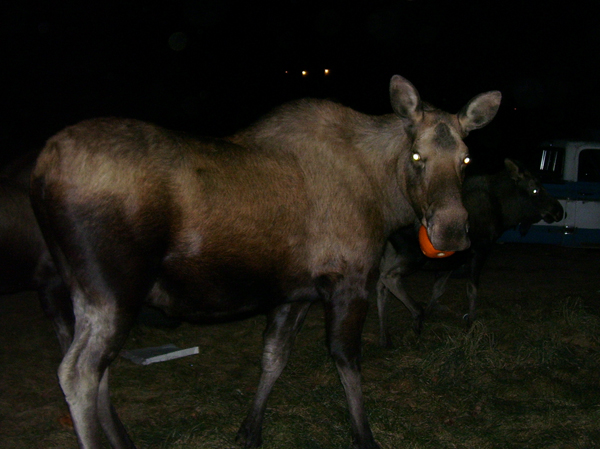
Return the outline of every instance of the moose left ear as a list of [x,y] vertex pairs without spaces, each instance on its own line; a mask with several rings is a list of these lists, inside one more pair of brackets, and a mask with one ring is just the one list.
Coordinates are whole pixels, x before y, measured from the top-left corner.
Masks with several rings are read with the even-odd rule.
[[395,75],[391,78],[390,85],[390,98],[392,107],[395,113],[400,117],[408,119],[413,123],[417,123],[422,119],[423,111],[420,96],[416,88],[407,80],[399,75]]
[[495,116],[499,108],[501,100],[501,93],[498,91],[491,91],[477,96],[470,100],[468,104],[462,108],[458,115],[458,119],[465,136],[471,131],[477,129],[481,128],[488,124]]
[[516,181],[517,181],[523,177],[520,169],[518,164],[516,163],[512,160],[508,158],[506,158],[504,162],[506,168],[509,173],[511,178]]

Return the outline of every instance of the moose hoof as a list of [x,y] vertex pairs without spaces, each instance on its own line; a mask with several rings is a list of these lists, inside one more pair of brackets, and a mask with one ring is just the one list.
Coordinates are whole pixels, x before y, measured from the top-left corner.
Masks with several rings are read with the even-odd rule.
[[262,444],[262,439],[260,430],[258,432],[250,430],[244,423],[239,430],[236,437],[236,443],[246,449],[255,448],[259,448]]
[[421,335],[423,328],[424,314],[421,314],[421,315],[413,319],[413,330],[416,335],[419,336]]
[[391,336],[388,334],[380,337],[379,342],[380,347],[381,347],[385,349],[393,349],[394,347]]
[[476,317],[472,314],[471,314],[468,313],[463,316],[463,320],[465,321],[467,330],[470,330],[473,325],[475,318]]
[[354,442],[352,446],[352,449],[380,449],[380,446],[373,440],[369,441],[367,441],[362,443]]

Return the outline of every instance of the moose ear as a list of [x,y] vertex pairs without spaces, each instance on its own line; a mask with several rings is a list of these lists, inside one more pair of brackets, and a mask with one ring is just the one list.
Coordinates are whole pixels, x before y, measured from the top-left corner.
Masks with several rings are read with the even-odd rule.
[[415,87],[406,79],[398,75],[394,75],[391,79],[390,84],[390,98],[392,107],[395,113],[402,118],[406,118],[414,122],[420,121],[422,117],[422,106],[419,94]]
[[519,166],[512,160],[508,158],[506,158],[504,162],[506,168],[510,175],[513,180],[518,181],[522,176]]
[[495,116],[499,108],[501,100],[501,93],[498,91],[491,91],[477,96],[470,100],[468,104],[462,108],[458,115],[459,122],[463,131],[466,136],[470,131],[481,128],[488,124]]

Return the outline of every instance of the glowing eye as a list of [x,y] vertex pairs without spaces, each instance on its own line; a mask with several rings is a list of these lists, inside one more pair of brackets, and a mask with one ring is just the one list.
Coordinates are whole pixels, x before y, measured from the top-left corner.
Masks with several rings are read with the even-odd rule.
[[539,193],[539,190],[537,189],[533,189],[532,192],[535,196],[536,195]]
[[470,163],[471,162],[471,158],[467,156],[463,159],[463,162],[465,165]]
[[412,158],[414,161],[418,161],[422,159],[421,158],[420,154],[416,153],[414,153],[412,154]]

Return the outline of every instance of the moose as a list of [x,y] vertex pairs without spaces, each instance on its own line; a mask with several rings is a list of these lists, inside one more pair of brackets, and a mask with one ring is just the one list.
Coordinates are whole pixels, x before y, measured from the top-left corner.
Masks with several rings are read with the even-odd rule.
[[390,236],[381,261],[380,276],[377,285],[377,300],[380,328],[380,346],[392,347],[392,342],[387,319],[390,294],[401,300],[411,313],[415,331],[420,332],[425,312],[421,306],[408,295],[402,284],[402,277],[421,268],[436,271],[436,277],[431,298],[427,308],[428,314],[437,307],[439,297],[444,293],[447,282],[453,272],[465,264],[468,271],[467,292],[469,311],[465,316],[469,327],[476,318],[476,302],[481,271],[495,243],[505,231],[518,226],[520,232],[524,235],[533,224],[541,220],[550,223],[561,220],[564,212],[560,203],[547,192],[540,181],[518,161],[506,158],[504,162],[504,169],[494,174],[470,176],[465,179],[463,186],[463,204],[468,213],[470,248],[443,259],[429,259],[421,253],[417,239],[417,223],[397,231]]
[[31,200],[41,230],[74,303],[75,337],[58,370],[59,381],[69,406],[80,448],[99,448],[105,435],[114,449],[135,447],[109,400],[109,366],[123,346],[138,310],[145,302],[166,311],[169,315],[205,323],[263,314],[267,317],[261,376],[250,410],[237,435],[237,441],[247,448],[259,446],[267,398],[287,362],[294,340],[310,307],[316,300],[324,304],[327,347],[336,365],[347,398],[354,449],[378,448],[366,417],[360,377],[361,334],[368,307],[368,288],[375,283],[384,246],[392,231],[420,220],[436,248],[459,251],[468,248],[467,213],[461,201],[461,187],[469,150],[462,140],[472,131],[490,123],[500,106],[501,94],[497,90],[475,96],[456,114],[446,113],[422,101],[415,86],[397,74],[390,80],[390,96],[393,114],[372,117],[327,100],[303,99],[281,106],[251,126],[225,139],[194,138],[137,120],[109,118],[88,120],[67,128],[50,138],[38,159],[31,178]]
[[63,355],[67,352],[73,338],[74,317],[69,292],[53,262],[35,218],[29,199],[29,178],[38,152],[30,152],[0,170],[0,295],[13,294],[29,290],[37,291],[44,312],[52,321]]

